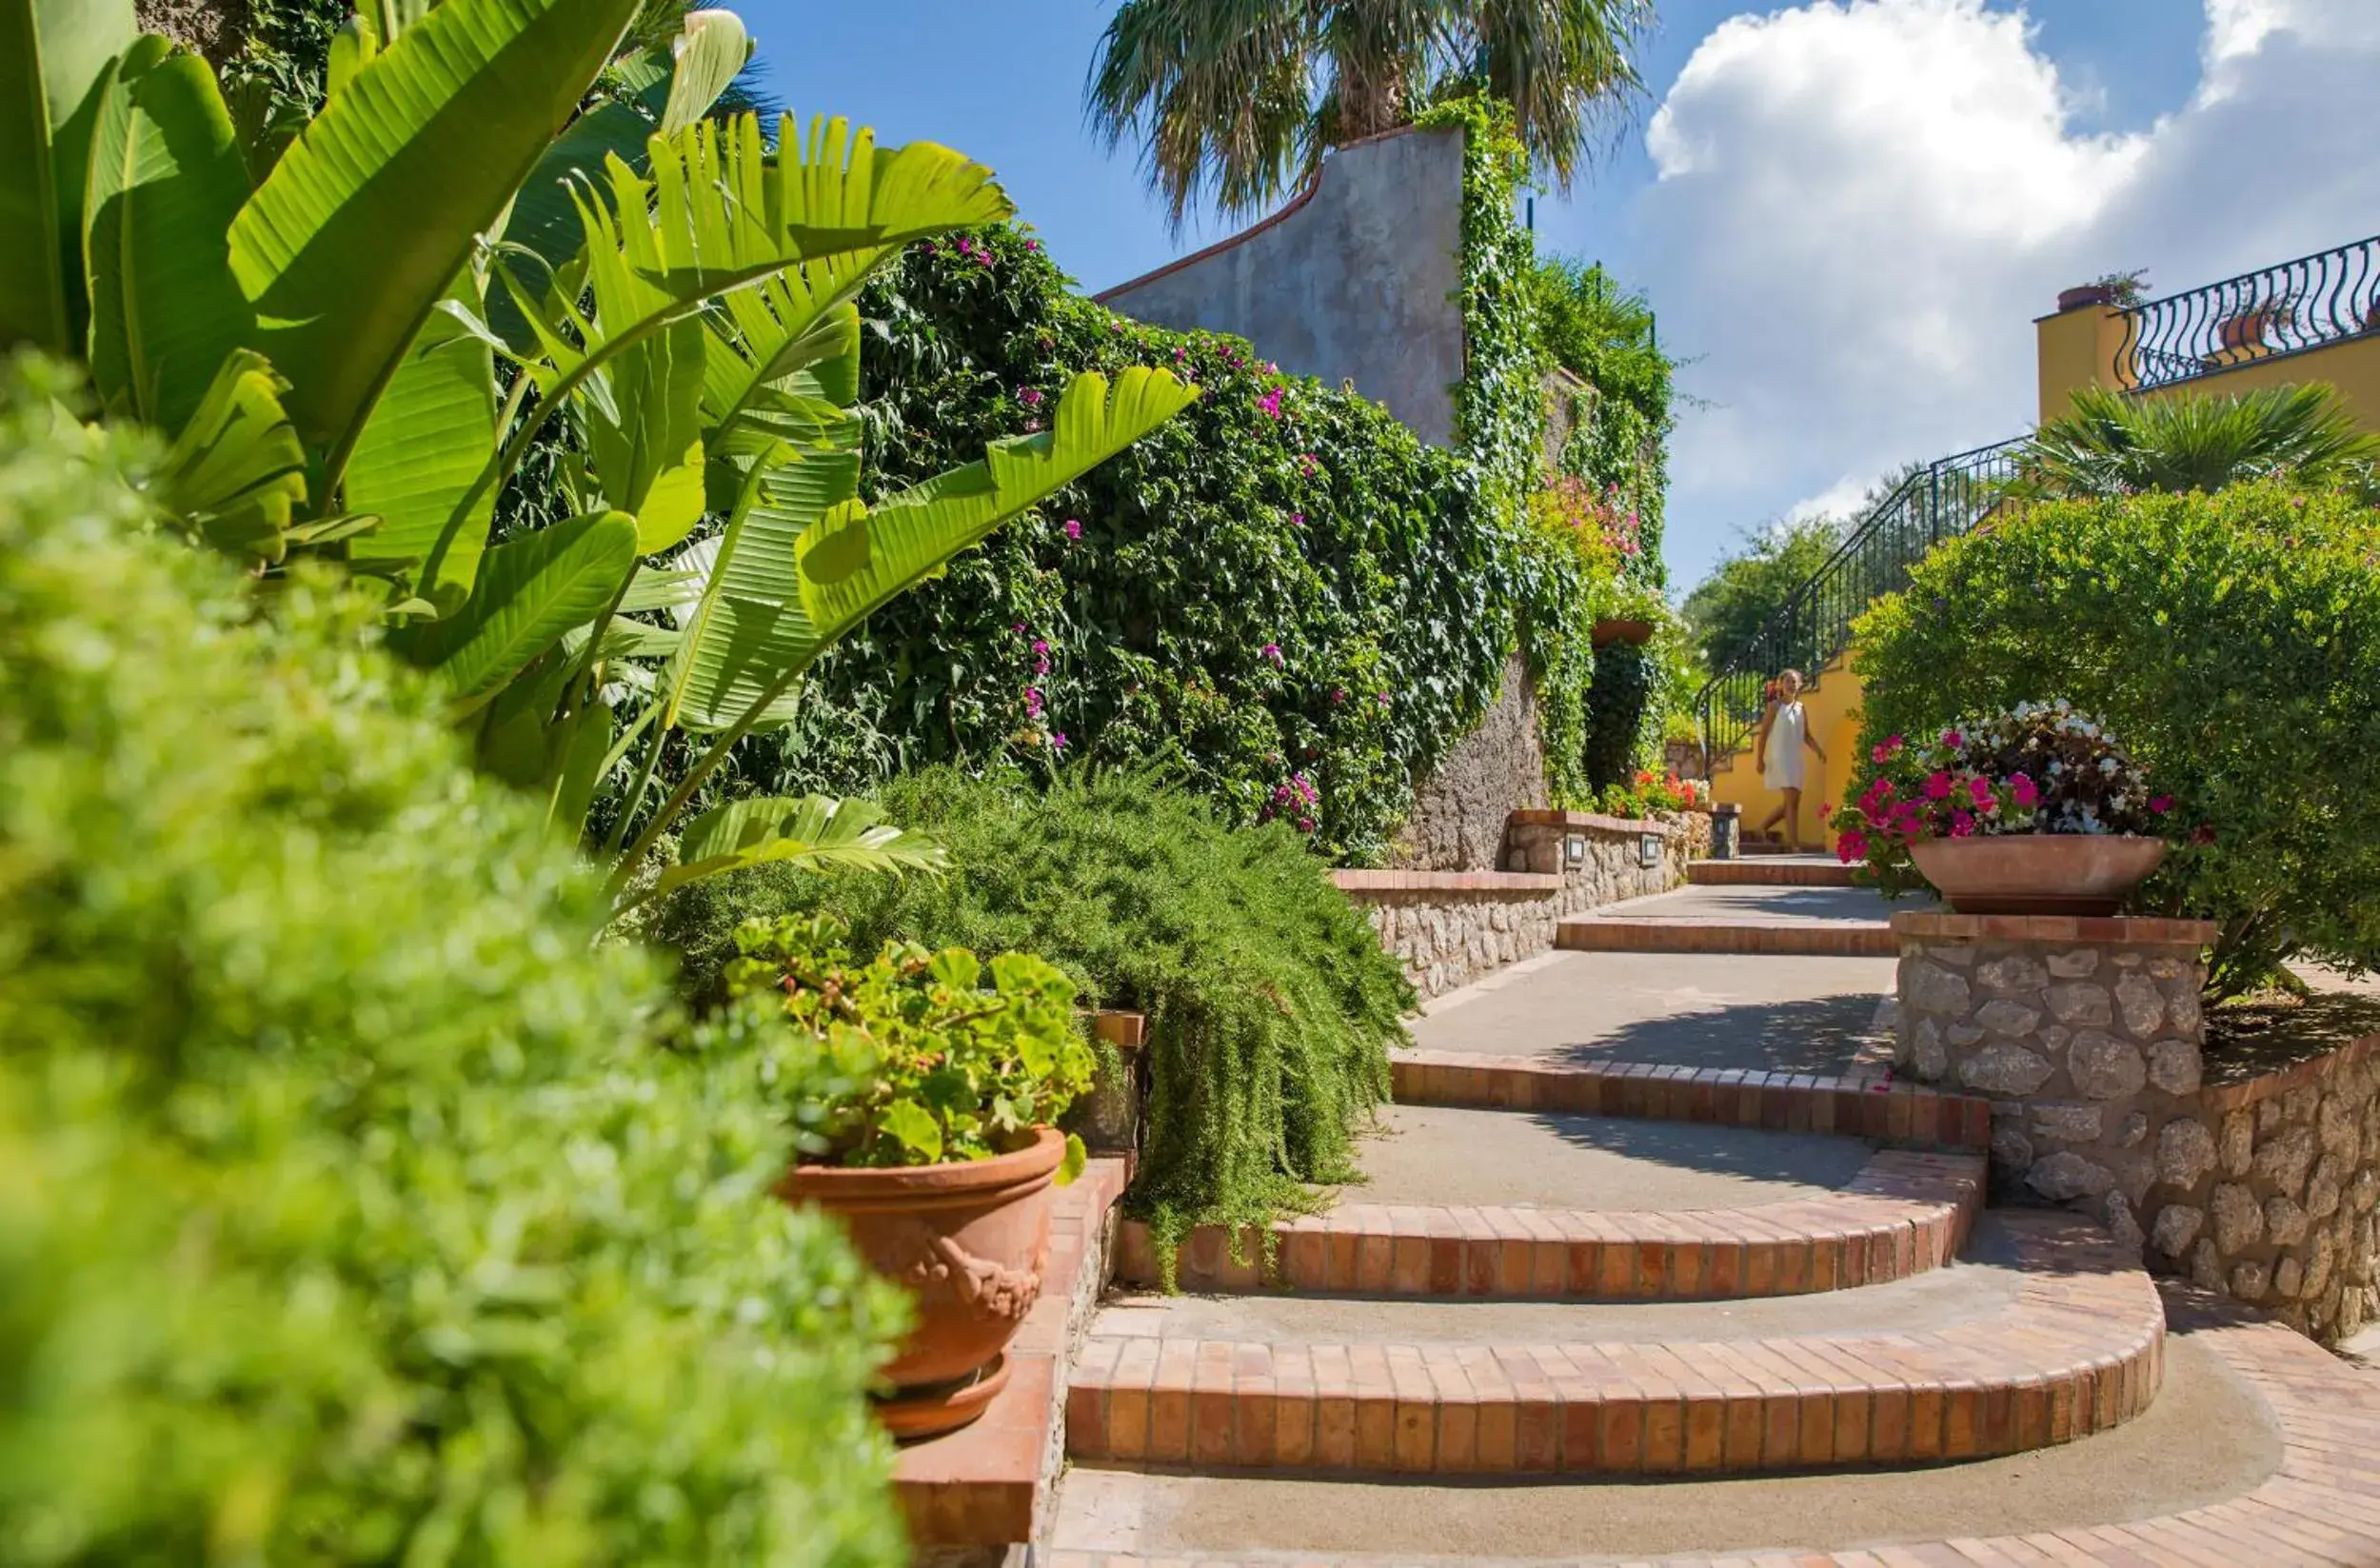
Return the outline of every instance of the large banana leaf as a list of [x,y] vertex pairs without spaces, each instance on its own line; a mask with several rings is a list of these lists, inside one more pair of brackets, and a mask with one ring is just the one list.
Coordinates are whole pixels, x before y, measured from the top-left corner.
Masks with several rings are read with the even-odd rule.
[[65,356],[78,349],[83,335],[84,301],[80,262],[83,208],[89,143],[108,68],[137,37],[131,0],[0,0],[0,350],[25,342]]
[[1052,431],[993,445],[984,460],[887,498],[873,513],[849,496],[848,482],[830,461],[780,452],[760,464],[747,481],[745,500],[720,539],[709,587],[668,674],[671,721],[692,732],[719,732],[751,722],[777,724],[790,719],[791,685],[823,649],[884,602],[935,572],[999,525],[1147,433],[1194,399],[1198,392],[1164,371],[1135,367],[1121,372],[1113,387],[1096,371],[1078,376],[1060,399]]
[[591,512],[503,543],[486,551],[470,599],[452,619],[433,624],[406,649],[419,661],[434,666],[461,710],[468,712],[496,694],[566,633],[595,619],[620,594],[636,565],[635,520],[616,511]]
[[199,56],[173,51],[166,39],[149,35],[129,50],[106,86],[91,148],[83,248],[90,305],[89,361],[94,385],[108,407],[177,432],[199,405],[221,365],[252,327],[252,316],[229,269],[227,230],[250,190],[246,163],[212,71]]
[[[359,562],[421,563],[435,546],[454,507],[467,495],[496,448],[493,359],[489,347],[451,315],[439,311],[426,324],[364,427],[347,468],[345,494],[349,508],[381,516],[381,526],[350,545],[350,558]],[[418,566],[409,579],[413,594],[448,610],[470,591],[492,522],[495,497],[488,489],[474,497],[431,582]],[[478,302],[478,284],[466,268],[448,295],[468,308]]]
[[294,385],[289,405],[302,435],[327,449],[327,479],[335,485],[367,416],[436,305],[576,107],[622,36],[639,0],[443,0],[370,60],[289,148],[237,217],[231,231],[232,268],[259,317],[256,341]]
[[830,642],[854,627],[873,609],[943,566],[952,556],[985,538],[998,525],[1130,445],[1194,401],[1199,391],[1164,371],[1130,367],[1110,383],[1097,371],[1079,374],[1061,395],[1051,431],[992,444],[985,459],[884,499],[871,513],[853,506],[803,534],[799,546],[802,605],[822,641]]
[[227,357],[159,468],[153,490],[168,515],[218,548],[277,562],[285,554],[291,517],[307,496],[305,451],[279,401],[287,386],[254,351],[239,348]]
[[660,128],[664,136],[682,130],[705,116],[751,58],[754,47],[741,20],[731,11],[716,9],[691,10],[685,18],[680,36],[671,42],[672,66],[667,93],[661,109]]
[[804,798],[753,798],[718,807],[689,822],[681,843],[680,863],[667,868],[634,903],[664,896],[689,883],[730,871],[771,863],[883,871],[940,870],[948,864],[946,851],[930,838],[883,822],[883,810],[873,803],[811,795]]

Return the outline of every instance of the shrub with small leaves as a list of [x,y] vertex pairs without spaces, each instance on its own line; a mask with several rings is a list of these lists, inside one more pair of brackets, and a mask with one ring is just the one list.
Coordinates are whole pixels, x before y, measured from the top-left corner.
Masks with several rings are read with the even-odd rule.
[[[1024,1147],[1091,1086],[1095,1058],[1074,1013],[1075,982],[1056,967],[1027,953],[1005,952],[985,963],[964,947],[929,948],[893,940],[864,965],[855,963],[847,945],[848,923],[829,912],[748,921],[736,931],[737,957],[724,975],[731,1000],[776,992],[792,1028],[791,1071],[769,1074],[769,1082],[823,1091],[796,1094],[793,1116],[807,1154],[829,1165],[879,1167],[980,1161]],[[1059,1181],[1071,1181],[1083,1166],[1084,1146],[1070,1133]]]

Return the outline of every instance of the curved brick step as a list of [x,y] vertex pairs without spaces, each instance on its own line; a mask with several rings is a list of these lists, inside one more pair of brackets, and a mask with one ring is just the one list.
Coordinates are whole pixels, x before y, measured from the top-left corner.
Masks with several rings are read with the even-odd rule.
[[[1111,1306],[1093,1326],[1067,1395],[1067,1451],[1082,1460],[1379,1474],[1680,1474],[1920,1463],[2011,1453],[2060,1443],[2130,1419],[2152,1399],[2161,1376],[2163,1312],[2152,1284],[2095,1229],[2066,1215],[1988,1216],[1982,1228],[2015,1275],[2004,1299],[1943,1315],[1941,1301],[1977,1299],[1962,1269],[1826,1298],[1824,1326],[1764,1336],[1727,1333],[1730,1320],[1783,1321],[1781,1302],[1586,1308],[1481,1302],[1378,1304],[1374,1326],[1316,1337],[1296,1333],[1297,1321],[1346,1323],[1368,1303],[1230,1297],[1235,1339],[1199,1334],[1200,1303]],[[1629,1330],[1565,1343],[1523,1313],[1594,1313]],[[1255,1339],[1252,1305],[1269,1300],[1281,1333]],[[1932,1305],[1913,1317],[1894,1314],[1915,1290]]]
[[[1980,1156],[1880,1150],[1847,1186],[1830,1194],[1733,1207],[1641,1212],[1577,1210],[1521,1206],[1440,1206],[1344,1202],[1328,1212],[1273,1225],[1270,1266],[1263,1233],[1251,1226],[1240,1237],[1237,1259],[1223,1227],[1197,1228],[1177,1255],[1177,1283],[1192,1291],[1357,1292],[1390,1295],[1657,1300],[1760,1297],[1846,1289],[1902,1279],[1944,1264],[1959,1254],[1981,1200],[1985,1163]],[[1157,1250],[1145,1225],[1126,1221],[1118,1238],[1120,1279],[1145,1286],[1160,1282]]]
[[1843,1135],[1969,1149],[1989,1147],[1992,1102],[1897,1081],[1884,1067],[1835,1076],[1624,1062],[1577,1064],[1548,1058],[1412,1048],[1398,1050],[1392,1061],[1392,1095],[1398,1103],[1554,1111]]
[[1614,916],[1563,922],[1557,928],[1556,947],[1573,951],[1831,957],[1896,957],[1899,945],[1887,922],[1726,922],[1694,919],[1634,918]]
[[1854,887],[1852,867],[1830,859],[1814,857],[1770,856],[1757,859],[1706,860],[1694,862],[1688,868],[1689,884],[1699,886],[1754,886]]
[[[1720,1550],[1584,1554],[1531,1500],[1541,1492],[1495,1493],[1418,1482],[1375,1491],[1367,1505],[1384,1516],[1408,1508],[1458,1522],[1436,1533],[1462,1539],[1466,1528],[1498,1540],[1499,1548],[1451,1556],[1410,1548],[1392,1555],[1277,1547],[1202,1549],[1184,1534],[1229,1534],[1241,1541],[1279,1538],[1269,1519],[1297,1501],[1269,1491],[1299,1483],[1259,1478],[1202,1483],[1235,1488],[1233,1515],[1188,1518],[1125,1508],[1099,1517],[1092,1499],[1065,1499],[1045,1563],[1057,1568],[1439,1568],[1491,1562],[1512,1568],[1625,1562],[1643,1568],[2138,1568],[2320,1564],[2365,1568],[2380,1558],[2380,1378],[2232,1303],[2168,1280],[2162,1287],[2172,1324],[2188,1341],[2189,1355],[2174,1355],[2177,1394],[2188,1363],[2239,1386],[2259,1410],[2234,1413],[2243,1425],[2264,1418],[2278,1452],[2246,1477],[2182,1499],[2141,1506],[2132,1499],[2142,1453],[2097,1459],[2100,1442],[2123,1444],[2130,1432],[2047,1459],[2044,1465],[2099,1466],[2094,1502],[2065,1518],[2028,1506],[2025,1518],[1945,1539],[1927,1537],[1946,1526],[1893,1492],[1907,1477],[1868,1477],[1855,1483],[1884,1492],[1883,1519],[1795,1540],[1793,1523],[1772,1522],[1778,1548],[1738,1544]],[[1775,1508],[1779,1489],[1836,1484],[1827,1478],[1714,1483],[1752,1488],[1735,1509]],[[1166,1478],[1084,1471],[1097,1490],[1180,1484]],[[2176,1430],[2156,1455],[2160,1461],[2197,1435]],[[1722,1519],[1712,1538],[1759,1538]],[[2139,1429],[2147,1434],[2165,1414],[2160,1408]],[[1563,1487],[1602,1498],[1603,1488]],[[1135,1551],[1115,1551],[1137,1536]]]

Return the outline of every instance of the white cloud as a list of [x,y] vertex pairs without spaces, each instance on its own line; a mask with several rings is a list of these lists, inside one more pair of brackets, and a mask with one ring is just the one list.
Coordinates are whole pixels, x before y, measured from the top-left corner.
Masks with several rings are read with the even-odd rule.
[[2092,135],[2076,128],[2077,94],[2044,52],[2026,12],[1973,0],[1815,0],[1791,10],[1732,18],[1702,41],[1651,122],[1646,142],[1659,177],[1638,203],[1638,272],[1652,284],[1667,343],[1696,358],[1683,381],[1713,406],[1685,414],[1676,446],[1674,560],[1695,572],[1740,523],[1835,500],[1899,465],[2021,432],[2036,411],[2033,319],[2050,309],[2059,288],[2112,270],[2147,265],[2158,288],[2188,287],[2380,230],[2380,0],[2206,0],[2205,76],[2187,106],[2135,134]]

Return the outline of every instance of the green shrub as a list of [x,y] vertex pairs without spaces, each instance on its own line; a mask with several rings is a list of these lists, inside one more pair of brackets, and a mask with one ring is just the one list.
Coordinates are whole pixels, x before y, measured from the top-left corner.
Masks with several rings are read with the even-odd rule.
[[231,566],[152,533],[125,481],[123,442],[51,421],[55,376],[22,366],[0,373],[0,1560],[15,1563],[893,1564],[902,1554],[884,1491],[888,1456],[861,1398],[901,1313],[825,1222],[770,1200],[789,1141],[735,1026],[660,1051],[669,998],[639,952],[591,948],[602,901],[533,804],[466,771],[426,685],[370,648],[373,608],[311,570],[288,578],[268,621]]
[[660,933],[685,951],[689,985],[712,995],[743,919],[827,907],[848,915],[857,939],[1038,952],[1076,976],[1086,1004],[1141,1010],[1150,1016],[1152,1089],[1146,1140],[1131,1202],[1174,1237],[1198,1219],[1253,1221],[1307,1202],[1302,1183],[1346,1178],[1351,1130],[1388,1096],[1387,1047],[1402,1039],[1400,1017],[1413,999],[1397,963],[1286,824],[1234,830],[1198,799],[1145,775],[1064,775],[1044,797],[1009,781],[977,781],[939,768],[894,782],[883,797],[890,814],[947,843],[956,867],[945,878],[832,877],[770,867],[684,890],[664,912]]
[[[831,913],[749,920],[735,933],[739,958],[726,964],[724,978],[731,1000],[766,993],[791,1022],[784,1056],[766,1080],[790,1089],[794,1122],[809,1155],[839,1166],[880,1167],[985,1160],[1027,1146],[1037,1126],[1053,1124],[1091,1084],[1096,1059],[1073,1015],[1075,982],[1046,962],[1026,953],[1002,953],[985,963],[963,946],[932,951],[915,943],[888,943],[865,964],[854,963],[847,944],[848,923]],[[1071,1133],[1061,1183],[1080,1174],[1085,1151]]]
[[2222,995],[2256,984],[2291,954],[2358,968],[2380,963],[2380,517],[2337,495],[2310,495],[2270,481],[2205,493],[2039,505],[1939,548],[1914,569],[1909,590],[1882,601],[1857,625],[1858,664],[1865,685],[1865,746],[1937,732],[1961,714],[2058,696],[2105,720],[2172,801],[2177,847],[2144,894],[2144,909],[2217,921],[2211,986]]
[[1596,674],[1588,694],[1589,712],[1586,764],[1587,781],[1597,790],[1632,782],[1648,748],[1648,716],[1659,722],[1652,707],[1660,668],[1646,645],[1614,644],[1596,653]]

